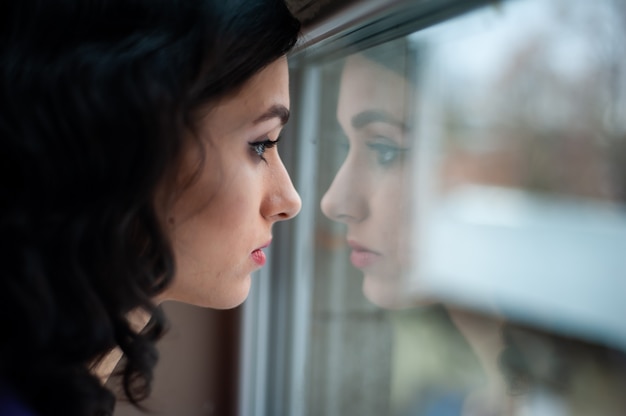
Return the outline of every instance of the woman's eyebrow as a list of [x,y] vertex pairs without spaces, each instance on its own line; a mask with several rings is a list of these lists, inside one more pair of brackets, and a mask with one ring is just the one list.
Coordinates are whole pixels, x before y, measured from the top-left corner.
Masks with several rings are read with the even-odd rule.
[[281,122],[281,125],[285,125],[290,117],[290,111],[284,106],[280,104],[273,105],[266,111],[256,119],[254,120],[253,124],[258,124],[265,121],[275,118],[279,118]]
[[404,131],[408,131],[408,126],[403,122],[394,118],[394,117],[387,113],[383,111],[375,110],[367,110],[359,113],[353,116],[351,120],[351,124],[353,128],[358,129],[365,127],[368,124],[376,122],[382,122],[399,127]]

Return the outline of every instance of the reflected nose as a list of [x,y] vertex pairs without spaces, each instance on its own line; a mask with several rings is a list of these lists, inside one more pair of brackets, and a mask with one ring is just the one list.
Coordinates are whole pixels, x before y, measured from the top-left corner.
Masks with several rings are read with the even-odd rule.
[[271,190],[264,200],[262,207],[262,215],[272,221],[282,221],[290,219],[296,216],[301,208],[301,198],[295,189],[288,173],[281,160],[277,158],[277,160],[269,163],[278,163],[271,177]]
[[348,163],[344,163],[335,177],[331,185],[321,200],[321,208],[323,213],[329,218],[335,221],[346,223],[358,223],[365,219],[368,215],[368,207],[366,198],[363,187],[367,185],[363,178],[357,182],[357,175]]

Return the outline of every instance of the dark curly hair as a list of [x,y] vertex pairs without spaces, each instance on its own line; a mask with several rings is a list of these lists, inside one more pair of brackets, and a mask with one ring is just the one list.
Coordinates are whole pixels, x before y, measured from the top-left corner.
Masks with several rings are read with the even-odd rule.
[[[117,345],[125,353],[125,365],[121,373],[125,394],[135,405],[148,395],[157,354],[155,344],[166,328],[164,316],[151,300],[172,281],[175,267],[172,249],[162,226],[157,189],[176,173],[183,140],[193,128],[193,112],[202,106],[237,90],[254,74],[289,51],[296,42],[300,27],[281,0],[0,0],[0,256],[0,323],[0,382],[40,415],[103,415],[113,413],[114,397],[90,371],[90,366]],[[127,313],[140,309],[152,315],[151,323],[140,333],[132,328]]]

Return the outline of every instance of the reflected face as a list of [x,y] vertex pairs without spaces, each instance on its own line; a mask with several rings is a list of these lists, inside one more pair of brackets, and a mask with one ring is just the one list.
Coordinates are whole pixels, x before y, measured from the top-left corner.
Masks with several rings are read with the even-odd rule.
[[407,94],[410,89],[406,79],[395,72],[360,55],[356,55],[347,59],[342,75],[338,102],[337,119],[348,140],[349,150],[346,158],[321,202],[322,211],[328,218],[347,224],[347,241],[352,250],[350,257],[352,264],[364,272],[363,290],[366,297],[375,304],[386,307],[396,307],[401,305],[406,286],[403,282],[409,265],[407,240],[410,228],[409,216],[410,208],[410,137],[407,124]]
[[206,307],[221,308],[235,307],[246,299],[251,282],[250,274],[265,263],[265,255],[262,250],[270,244],[272,237],[272,226],[275,222],[292,218],[300,209],[301,201],[280,158],[274,143],[288,117],[289,102],[287,61],[283,58],[271,64],[248,81],[238,94],[220,101],[200,120],[196,140],[190,139],[184,155],[178,183],[187,184],[167,215],[167,227],[174,248],[176,271],[174,281],[158,300],[171,299]]

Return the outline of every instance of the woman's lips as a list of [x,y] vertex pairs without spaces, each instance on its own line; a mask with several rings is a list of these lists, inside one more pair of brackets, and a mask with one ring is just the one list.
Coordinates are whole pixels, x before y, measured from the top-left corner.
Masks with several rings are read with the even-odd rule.
[[254,262],[259,266],[261,266],[265,265],[266,261],[266,256],[264,252],[261,250],[267,247],[271,244],[271,240],[270,240],[262,246],[256,249],[251,253],[251,257]]
[[266,256],[264,252],[260,249],[255,249],[251,254],[251,256],[253,260],[257,265],[261,266],[265,265],[266,261]]
[[348,241],[348,245],[353,249],[350,255],[350,259],[353,265],[357,268],[363,269],[368,267],[372,265],[381,259],[382,255],[375,251],[371,250],[352,241]]

